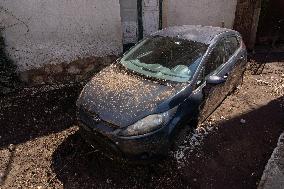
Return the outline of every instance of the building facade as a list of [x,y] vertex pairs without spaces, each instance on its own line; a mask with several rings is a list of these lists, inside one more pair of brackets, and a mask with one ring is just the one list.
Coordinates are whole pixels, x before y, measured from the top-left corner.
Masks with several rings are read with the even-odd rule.
[[79,1],[75,0],[30,0],[26,1],[20,0],[0,0],[0,25],[1,33],[5,41],[5,50],[7,54],[16,65],[18,72],[21,76],[22,80],[29,82],[36,81],[36,83],[44,82],[53,75],[75,74],[79,75],[89,71],[101,64],[108,64],[123,52],[123,46],[135,44],[136,42],[161,28],[176,25],[187,25],[191,24],[202,25],[209,25],[222,27],[233,28],[237,4],[237,0],[145,0],[83,0]]

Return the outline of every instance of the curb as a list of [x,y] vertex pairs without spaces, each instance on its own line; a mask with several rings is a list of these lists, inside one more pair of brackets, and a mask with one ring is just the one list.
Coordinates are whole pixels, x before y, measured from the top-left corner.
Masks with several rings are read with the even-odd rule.
[[277,146],[274,150],[266,166],[257,189],[279,189],[284,188],[284,131],[280,136],[278,140]]

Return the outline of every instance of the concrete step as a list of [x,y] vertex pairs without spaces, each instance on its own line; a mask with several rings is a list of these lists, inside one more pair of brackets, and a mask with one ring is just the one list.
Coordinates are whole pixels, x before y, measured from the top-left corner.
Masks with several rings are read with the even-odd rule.
[[258,186],[258,189],[283,189],[284,187],[284,133],[282,133],[279,138],[278,141],[277,146],[274,150],[266,166],[264,171],[260,182]]

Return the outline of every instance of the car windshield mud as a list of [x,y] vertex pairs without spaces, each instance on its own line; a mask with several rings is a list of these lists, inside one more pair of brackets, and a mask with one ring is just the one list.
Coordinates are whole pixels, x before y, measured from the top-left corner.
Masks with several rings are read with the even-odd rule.
[[121,64],[126,68],[139,73],[148,77],[152,77],[158,79],[171,81],[178,82],[189,82],[194,74],[202,58],[208,47],[208,45],[201,43],[177,38],[156,36],[144,40],[137,45],[124,56],[121,60]]

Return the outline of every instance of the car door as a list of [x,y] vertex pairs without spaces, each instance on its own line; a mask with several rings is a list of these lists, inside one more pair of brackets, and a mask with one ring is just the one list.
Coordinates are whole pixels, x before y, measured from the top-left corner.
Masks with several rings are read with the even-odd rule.
[[[226,79],[230,70],[228,66],[228,62],[227,62],[229,58],[228,54],[226,50],[226,41],[225,39],[221,39],[213,49],[204,65],[202,72],[203,77],[205,82],[209,76],[215,75],[223,78]],[[199,122],[202,122],[201,123],[207,119],[210,115],[221,103],[227,95],[229,91],[228,90],[226,83],[227,82],[216,85],[206,83],[203,86],[202,91],[203,97],[203,101],[199,108],[199,113],[200,111],[199,118]]]
[[228,65],[225,71],[228,75],[227,82],[226,80],[227,89],[230,93],[234,91],[234,90],[242,81],[243,74],[245,70],[246,66],[246,50],[242,48],[240,48],[241,46],[241,39],[234,35],[231,35],[226,38],[225,48],[229,57],[228,64],[226,65]]

